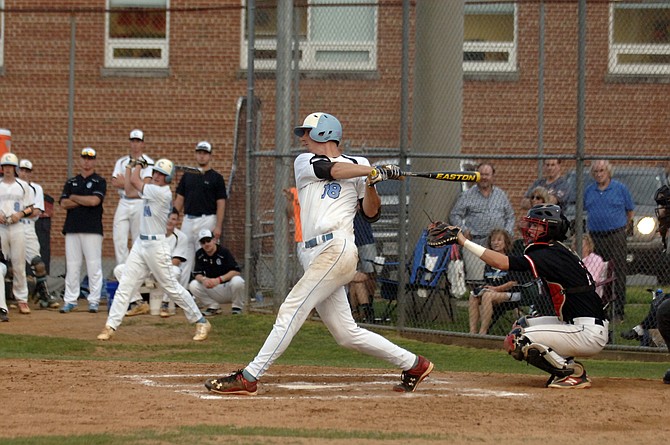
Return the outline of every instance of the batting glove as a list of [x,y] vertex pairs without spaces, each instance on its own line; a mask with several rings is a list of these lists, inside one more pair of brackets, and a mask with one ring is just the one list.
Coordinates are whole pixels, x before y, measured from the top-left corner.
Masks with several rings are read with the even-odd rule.
[[401,172],[400,168],[396,165],[385,165],[381,166],[375,166],[373,170],[368,174],[366,181],[367,185],[370,186],[382,181],[392,179],[397,180],[401,178]]

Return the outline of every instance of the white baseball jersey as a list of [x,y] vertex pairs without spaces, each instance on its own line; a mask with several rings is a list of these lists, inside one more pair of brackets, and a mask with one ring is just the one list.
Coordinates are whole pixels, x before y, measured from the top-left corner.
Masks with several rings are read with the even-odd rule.
[[0,180],[0,209],[6,217],[14,213],[19,212],[34,204],[34,192],[28,183],[16,177],[13,182],[8,183],[3,180]]
[[[365,177],[327,181],[317,178],[311,165],[313,161],[323,157],[308,153],[303,153],[296,158],[294,165],[295,175],[301,209],[300,215],[303,233],[303,240],[307,241],[319,235],[340,231],[344,233],[353,240],[353,220],[356,212],[358,199],[363,199],[365,192]],[[331,162],[343,162],[369,166],[369,160],[362,157],[342,155],[336,158],[331,158]]]
[[173,230],[173,234],[166,239],[170,247],[170,251],[172,252],[172,258],[177,257],[182,259],[182,261],[186,259],[189,251],[188,242],[188,238],[186,234],[177,228],[175,227]]
[[[38,183],[30,182],[29,184],[33,190],[35,199],[34,200],[34,207],[38,209],[42,212],[45,212],[44,197],[43,188]],[[29,218],[35,221],[39,218],[39,215],[35,216]]]
[[140,223],[140,235],[164,235],[169,214],[172,208],[172,193],[169,186],[159,186],[152,184],[145,184],[140,195],[143,199],[143,211]]
[[[126,166],[127,166],[130,160],[130,155],[126,155],[118,159],[115,165],[112,176],[114,179],[120,175],[125,175]],[[141,170],[140,175],[142,179],[152,176],[153,171],[153,167],[150,165],[145,168]],[[154,162],[151,158],[144,154],[140,157],[144,159],[150,164],[153,164]],[[123,198],[127,197],[123,188],[119,188],[118,191],[119,195]]]

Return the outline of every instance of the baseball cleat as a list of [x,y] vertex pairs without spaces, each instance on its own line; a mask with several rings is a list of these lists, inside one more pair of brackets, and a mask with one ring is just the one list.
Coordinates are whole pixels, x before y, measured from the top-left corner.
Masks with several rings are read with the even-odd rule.
[[65,303],[61,309],[60,308],[60,313],[67,313],[74,312],[77,308],[77,304],[69,303]]
[[[663,379],[663,383],[666,384],[670,384],[670,369],[668,369],[665,374]],[[7,320],[2,320],[5,321],[9,321]]]
[[27,302],[19,301],[18,304],[19,312],[22,314],[30,314],[31,312]]
[[194,337],[193,338],[194,341],[201,341],[205,340],[208,336],[208,335],[211,330],[211,324],[207,321],[204,322],[206,323],[196,323],[196,332]]
[[219,308],[207,308],[206,310],[202,311],[202,315],[206,317],[214,316],[218,315],[222,313],[222,310]]
[[218,394],[231,395],[257,395],[257,381],[251,382],[244,378],[242,369],[228,376],[210,379],[205,382],[205,387],[210,391]]
[[115,332],[113,328],[109,326],[105,326],[105,327],[102,331],[97,337],[98,340],[106,341],[111,339]]
[[169,304],[166,302],[165,302],[161,304],[160,312],[159,313],[160,317],[164,318],[168,318],[173,314],[170,314],[169,309]]
[[591,380],[587,376],[585,371],[579,376],[575,377],[574,375],[565,377],[558,379],[553,380],[552,382],[548,384],[548,388],[569,389],[586,389],[591,387]]
[[418,355],[418,364],[409,370],[401,372],[401,383],[394,386],[393,390],[399,392],[414,392],[418,384],[422,382],[432,371],[434,367],[433,363],[422,356]]
[[147,303],[142,301],[137,303],[132,303],[130,309],[126,312],[126,316],[133,316],[147,314],[150,312],[150,305]]
[[8,312],[7,309],[1,308],[0,309],[0,322],[9,322]]
[[90,303],[88,308],[88,312],[91,313],[97,313],[99,309],[99,304],[97,303]]

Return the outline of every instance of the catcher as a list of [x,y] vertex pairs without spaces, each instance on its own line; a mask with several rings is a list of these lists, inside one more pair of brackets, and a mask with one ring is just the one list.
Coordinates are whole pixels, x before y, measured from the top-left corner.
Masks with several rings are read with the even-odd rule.
[[561,242],[566,239],[569,223],[557,205],[544,204],[531,207],[521,225],[525,246],[524,256],[508,256],[488,249],[466,239],[458,227],[437,223],[430,228],[427,241],[429,245],[459,244],[492,266],[502,270],[529,271],[536,279],[542,295],[550,298],[553,306],[540,315],[521,317],[514,325],[504,341],[504,347],[516,360],[523,361],[547,372],[551,375],[545,386],[552,388],[589,388],[591,383],[582,363],[573,360],[577,356],[586,357],[596,355],[608,342],[608,322],[601,301],[596,292],[594,281],[578,256]]

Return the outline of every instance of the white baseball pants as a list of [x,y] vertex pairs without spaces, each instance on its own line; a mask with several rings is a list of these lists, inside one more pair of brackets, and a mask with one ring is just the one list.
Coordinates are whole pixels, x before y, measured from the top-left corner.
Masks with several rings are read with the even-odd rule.
[[244,309],[245,305],[245,282],[241,276],[235,276],[229,281],[218,285],[210,289],[206,288],[203,284],[193,279],[189,285],[189,289],[193,295],[203,308],[219,309],[220,304],[232,303],[232,307]]
[[140,218],[143,210],[142,199],[128,199],[120,198],[114,217],[113,224],[113,239],[115,252],[115,256],[117,264],[121,264],[125,262],[129,254],[128,242],[129,236],[133,243],[139,234]]
[[200,231],[205,229],[210,230],[213,232],[216,225],[216,215],[208,215],[196,217],[189,217],[188,215],[184,215],[182,222],[181,229],[187,236],[188,240],[188,245],[186,262],[183,265],[183,270],[180,282],[184,287],[188,287],[194,266],[195,258],[195,252],[200,248],[198,236]]
[[35,228],[35,224],[33,220],[24,218],[20,220],[20,222],[24,229],[25,237],[26,259],[29,264],[35,256],[40,256],[40,247],[39,240],[36,233]]
[[28,292],[25,267],[26,259],[25,233],[23,224],[18,223],[10,225],[0,225],[0,235],[2,250],[6,259],[11,260],[13,275],[13,293],[16,301],[27,302]]
[[64,303],[76,304],[80,294],[81,276],[81,268],[85,259],[89,285],[89,293],[88,300],[89,304],[99,304],[103,282],[102,259],[101,261],[103,236],[99,234],[89,233],[67,233],[65,237],[66,271],[65,284]]

